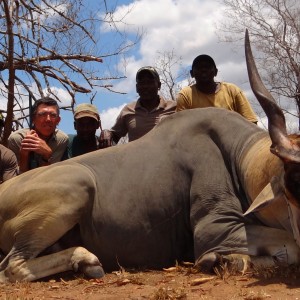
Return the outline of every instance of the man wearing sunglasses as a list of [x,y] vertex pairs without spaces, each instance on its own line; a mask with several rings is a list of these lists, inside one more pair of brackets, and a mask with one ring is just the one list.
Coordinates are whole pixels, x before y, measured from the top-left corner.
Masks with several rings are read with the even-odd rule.
[[49,97],[38,99],[33,105],[31,114],[33,127],[32,129],[28,128],[21,129],[12,133],[8,140],[8,147],[15,153],[18,160],[20,173],[22,173],[34,168],[51,164],[67,158],[67,154],[68,136],[63,132],[56,128],[60,121],[59,108],[57,101]]

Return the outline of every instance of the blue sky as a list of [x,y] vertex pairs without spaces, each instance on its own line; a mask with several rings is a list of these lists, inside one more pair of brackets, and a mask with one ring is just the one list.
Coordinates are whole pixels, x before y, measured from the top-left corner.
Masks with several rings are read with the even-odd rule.
[[[183,67],[189,68],[194,58],[200,54],[208,54],[214,58],[219,71],[216,80],[235,83],[244,90],[254,109],[259,114],[260,108],[249,87],[242,38],[240,45],[219,42],[217,35],[218,27],[224,19],[224,7],[221,0],[140,0],[136,1],[122,0],[107,0],[108,5],[116,5],[116,16],[122,16],[130,8],[130,12],[124,20],[124,24],[119,25],[120,30],[126,32],[129,36],[133,36],[137,30],[143,31],[143,35],[138,45],[126,55],[125,60],[121,58],[117,61],[105,60],[101,68],[108,67],[113,70],[117,70],[120,75],[125,75],[126,79],[114,81],[114,89],[127,93],[126,96],[108,92],[104,89],[98,89],[94,103],[100,111],[103,128],[108,129],[113,125],[116,118],[122,107],[126,104],[137,99],[135,88],[135,74],[140,67],[154,64],[159,52],[172,51],[178,56],[182,57]],[[102,49],[113,48],[116,36],[111,34],[105,27],[99,28],[103,37],[98,47]],[[62,112],[62,120],[58,127],[67,133],[74,133],[72,112]],[[87,102],[89,97],[77,94],[76,103]],[[86,0],[94,8],[99,1],[95,0]],[[60,91],[60,98],[64,101],[65,93]],[[179,72],[175,67],[174,73]],[[188,84],[183,80],[182,85]]]

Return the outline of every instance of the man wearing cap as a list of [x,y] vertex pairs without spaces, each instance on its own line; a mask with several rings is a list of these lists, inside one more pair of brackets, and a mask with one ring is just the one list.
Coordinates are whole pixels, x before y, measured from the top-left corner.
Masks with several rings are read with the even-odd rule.
[[26,128],[15,131],[9,137],[8,142],[8,146],[15,154],[18,160],[20,174],[34,168],[45,166],[55,163],[67,158],[67,154],[68,136],[60,130],[56,128],[60,121],[59,108],[57,101],[49,97],[44,97],[34,102],[31,114],[32,118],[33,128]]
[[[18,166],[17,159],[14,153],[9,149],[4,146],[4,145],[0,144],[0,184],[5,181],[18,175]],[[0,133],[2,132],[4,125],[4,121],[2,113],[0,113]]]
[[240,114],[251,122],[257,123],[257,118],[250,104],[241,89],[232,83],[222,82],[215,82],[214,78],[217,74],[218,70],[214,61],[209,55],[203,54],[195,58],[192,64],[192,69],[190,72],[192,78],[195,78],[196,83],[190,86],[182,88],[177,97],[177,111],[188,109],[210,107],[217,107],[235,111]]
[[138,100],[127,104],[121,111],[114,126],[109,130],[102,131],[100,137],[100,147],[103,148],[109,146],[111,146],[112,142],[118,143],[121,137],[128,135],[129,142],[138,139],[150,131],[164,117],[174,113],[176,109],[176,101],[166,100],[158,94],[161,84],[159,76],[156,70],[150,66],[145,66],[138,70],[136,77],[136,90],[139,95]]
[[96,106],[88,103],[84,103],[77,105],[74,111],[74,127],[77,132],[77,135],[69,135],[68,154],[69,158],[81,155],[99,149],[99,143],[98,138],[96,134],[97,129],[101,126],[100,116]]

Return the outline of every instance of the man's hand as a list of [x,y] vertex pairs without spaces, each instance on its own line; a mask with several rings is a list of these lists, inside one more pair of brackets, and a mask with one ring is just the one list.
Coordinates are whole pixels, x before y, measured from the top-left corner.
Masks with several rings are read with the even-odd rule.
[[113,135],[111,131],[107,130],[102,130],[99,139],[99,149],[101,149],[109,147],[113,145]]
[[23,156],[28,156],[30,152],[34,152],[41,155],[44,160],[49,160],[52,154],[52,150],[51,149],[44,140],[39,137],[35,130],[30,130],[24,138],[21,143],[20,155]]

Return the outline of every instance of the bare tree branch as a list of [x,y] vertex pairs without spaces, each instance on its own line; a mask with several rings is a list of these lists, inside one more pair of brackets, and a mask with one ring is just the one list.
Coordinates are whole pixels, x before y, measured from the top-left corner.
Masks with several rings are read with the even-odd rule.
[[242,43],[245,28],[248,28],[252,42],[260,56],[255,59],[259,62],[258,66],[262,74],[264,74],[263,79],[267,84],[272,93],[276,95],[279,102],[281,97],[289,99],[295,102],[298,109],[298,115],[300,111],[300,98],[299,94],[300,88],[300,82],[299,78],[300,70],[300,23],[299,19],[300,11],[300,5],[299,0],[222,0],[226,8],[226,12],[227,20],[218,25],[218,35],[221,40],[227,42],[238,42]]
[[[5,143],[13,126],[13,122],[20,125],[24,119],[24,114],[18,114],[20,122],[17,122],[15,112],[23,109],[20,99],[24,98],[24,92],[28,92],[34,100],[47,94],[51,95],[59,100],[56,92],[59,87],[67,92],[70,98],[71,108],[75,103],[77,93],[96,93],[95,88],[102,88],[113,91],[112,81],[124,77],[119,75],[111,76],[103,76],[104,68],[96,65],[103,62],[104,58],[122,55],[135,46],[139,39],[139,35],[134,39],[130,39],[118,30],[120,19],[116,20],[111,2],[100,0],[97,4],[99,9],[95,9],[95,5],[91,6],[88,0],[5,0],[0,2],[0,71],[8,71],[10,76],[6,77],[7,72],[0,72],[0,94],[7,99],[6,119],[3,142]],[[120,40],[120,45],[111,50],[106,43],[104,48],[105,52],[100,54],[101,44],[99,28],[104,23],[109,24],[114,28]],[[111,82],[106,82],[109,77]]]
[[183,80],[189,78],[189,70],[182,68],[182,57],[178,57],[175,53],[174,49],[170,50],[172,51],[157,52],[157,56],[155,64],[155,68],[156,68],[160,76],[160,80],[162,84],[160,94],[167,99],[176,100],[176,96],[179,91],[182,87],[180,83]]

